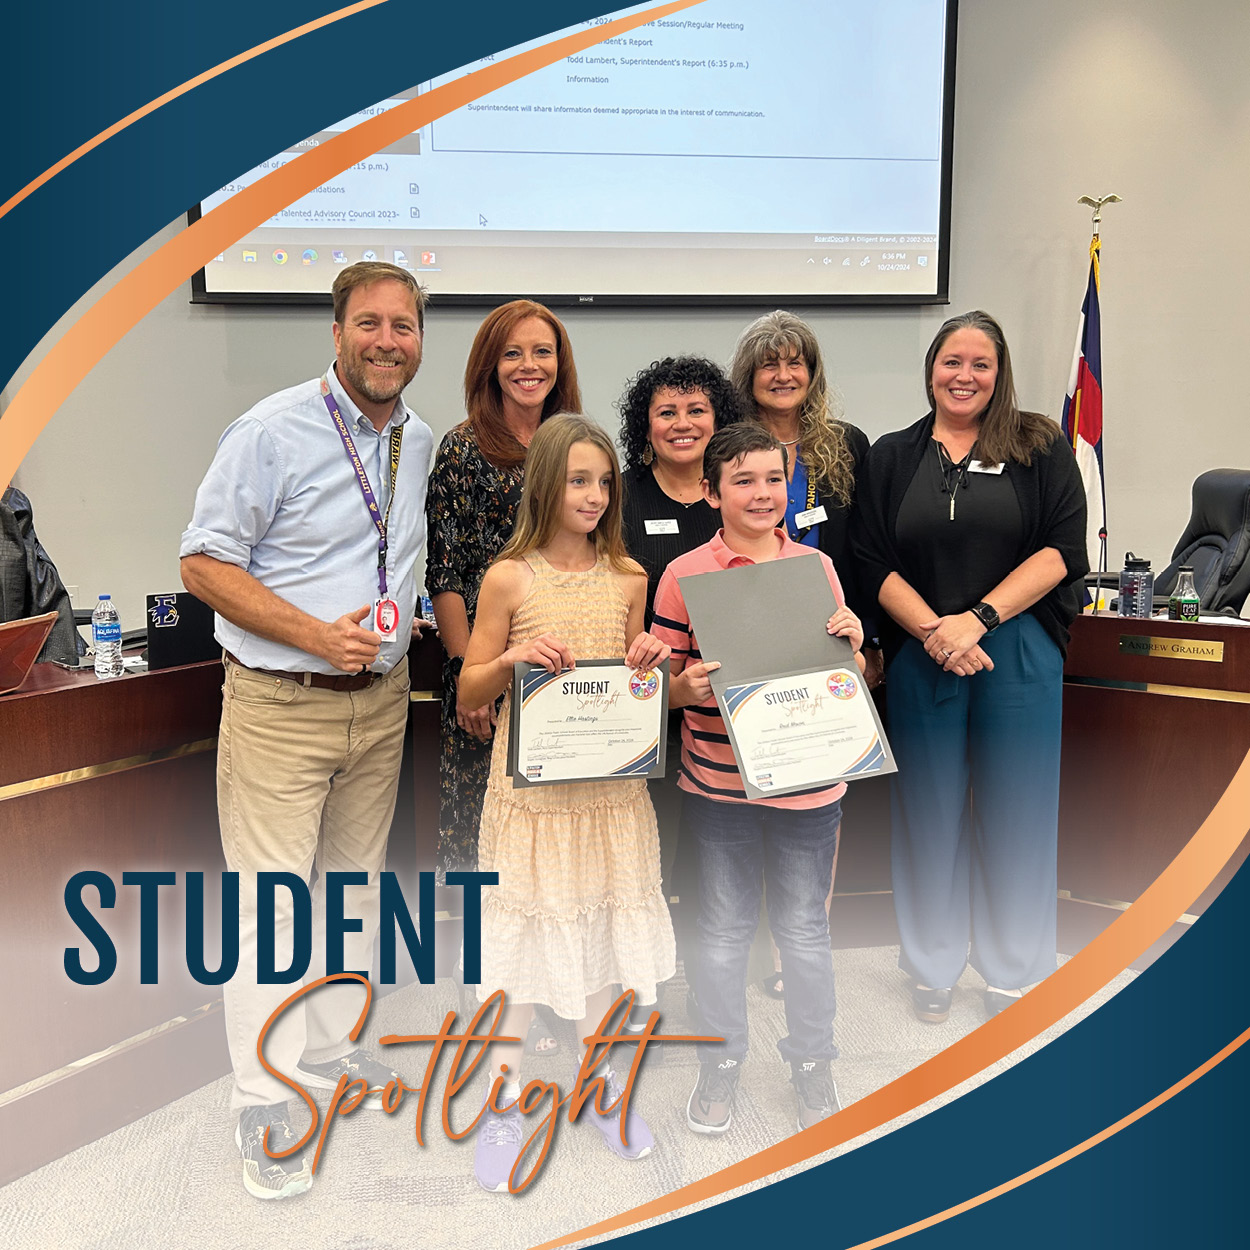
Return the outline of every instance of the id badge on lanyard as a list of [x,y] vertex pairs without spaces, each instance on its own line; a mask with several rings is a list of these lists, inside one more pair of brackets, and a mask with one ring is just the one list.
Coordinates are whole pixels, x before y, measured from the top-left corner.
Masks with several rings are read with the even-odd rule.
[[389,641],[397,637],[399,622],[399,605],[388,592],[386,572],[387,533],[391,508],[393,504],[402,447],[403,426],[392,426],[390,438],[390,493],[386,513],[382,515],[375,495],[346,423],[342,416],[324,376],[321,381],[322,396],[357,478],[370,518],[378,533],[378,594],[373,604],[370,628],[384,640]]
[[389,641],[395,638],[398,629],[399,609],[397,602],[391,597],[378,597],[373,603],[372,629],[385,640]]

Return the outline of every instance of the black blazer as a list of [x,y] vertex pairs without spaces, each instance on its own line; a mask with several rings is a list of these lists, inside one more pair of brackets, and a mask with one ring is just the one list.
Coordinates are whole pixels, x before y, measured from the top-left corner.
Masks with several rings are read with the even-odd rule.
[[[1057,428],[1049,449],[1035,454],[1029,467],[1008,461],[1003,470],[1015,488],[1021,510],[1023,533],[1017,564],[1043,548],[1056,548],[1065,564],[1065,580],[1029,608],[1065,656],[1071,623],[1080,610],[1080,586],[1088,569],[1085,490],[1072,450]],[[910,581],[909,570],[895,547],[895,530],[901,503],[929,445],[933,423],[933,412],[906,429],[882,436],[874,445],[861,470],[858,486],[859,503],[854,521],[852,540],[863,589],[875,598],[891,571]],[[888,653],[893,656],[907,635],[881,612]]]
[[[869,440],[862,430],[848,422],[842,422],[856,480],[855,491],[849,505],[841,505],[824,492],[817,492],[816,503],[826,509],[826,520],[820,524],[817,546],[831,559],[842,584],[848,606],[859,616],[863,624],[866,646],[876,646],[879,633],[879,610],[875,595],[867,594],[857,558],[853,553],[849,540],[851,520],[858,503],[860,475],[869,451]],[[800,530],[798,536],[800,541],[807,530]]]

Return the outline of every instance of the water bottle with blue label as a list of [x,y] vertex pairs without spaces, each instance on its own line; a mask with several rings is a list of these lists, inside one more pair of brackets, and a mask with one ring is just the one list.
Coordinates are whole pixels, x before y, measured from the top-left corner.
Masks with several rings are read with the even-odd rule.
[[94,669],[96,677],[102,679],[113,678],[122,675],[123,669],[120,618],[109,594],[101,594],[92,615],[92,632],[94,651]]

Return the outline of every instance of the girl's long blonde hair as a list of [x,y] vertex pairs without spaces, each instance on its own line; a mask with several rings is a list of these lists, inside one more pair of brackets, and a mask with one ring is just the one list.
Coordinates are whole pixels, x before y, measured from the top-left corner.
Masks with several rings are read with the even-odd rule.
[[612,482],[607,506],[593,533],[597,553],[617,573],[640,574],[645,571],[627,552],[622,534],[622,478],[616,450],[609,435],[594,422],[579,415],[565,413],[552,416],[541,424],[528,448],[524,486],[511,539],[495,559],[499,561],[523,557],[548,545],[558,532],[563,507],[570,449],[577,443],[587,443],[606,454],[611,468]]
[[753,394],[754,373],[769,360],[791,352],[802,357],[809,371],[809,390],[799,412],[799,458],[818,484],[841,505],[849,505],[855,488],[852,458],[841,419],[842,409],[840,398],[828,381],[818,341],[810,326],[792,313],[780,310],[758,318],[741,333],[730,368],[730,380],[738,395],[742,411],[758,421],[758,407]]

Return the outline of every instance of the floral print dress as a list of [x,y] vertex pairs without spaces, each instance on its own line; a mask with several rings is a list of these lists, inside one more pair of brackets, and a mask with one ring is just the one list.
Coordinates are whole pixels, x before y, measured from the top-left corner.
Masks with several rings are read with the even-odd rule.
[[[449,431],[440,444],[433,468],[427,496],[427,592],[432,596],[448,592],[462,596],[471,629],[474,622],[479,591],[485,571],[511,535],[524,481],[524,465],[499,469],[485,459],[467,422]],[[437,865],[440,876],[448,870],[476,870],[478,863],[478,837],[483,797],[490,770],[492,743],[477,740],[459,727],[455,712],[460,659],[444,662],[441,717],[440,808]]]

